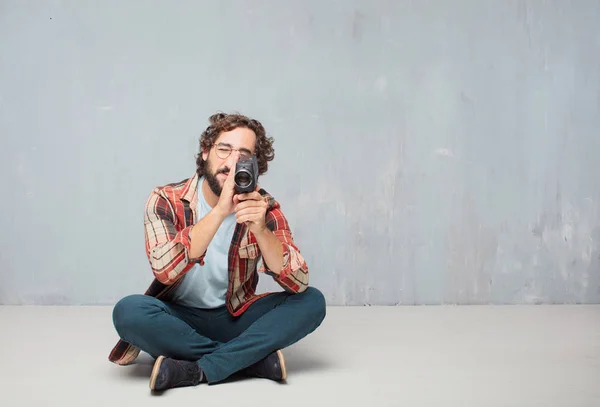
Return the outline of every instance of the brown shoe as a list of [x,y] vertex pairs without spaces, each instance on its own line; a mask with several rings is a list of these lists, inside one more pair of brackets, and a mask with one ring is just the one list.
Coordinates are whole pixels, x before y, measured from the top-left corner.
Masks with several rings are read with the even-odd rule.
[[286,379],[287,375],[285,361],[282,351],[278,350],[265,358],[254,364],[244,370],[248,375],[255,377],[265,378],[277,381],[281,381]]

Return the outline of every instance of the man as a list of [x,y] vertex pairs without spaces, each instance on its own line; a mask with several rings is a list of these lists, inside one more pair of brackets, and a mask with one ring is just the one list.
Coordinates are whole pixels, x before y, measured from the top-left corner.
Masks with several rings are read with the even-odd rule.
[[[110,361],[123,365],[135,360],[141,349],[156,358],[150,380],[150,388],[157,391],[175,387],[221,382],[236,372],[279,381],[286,379],[286,366],[281,350],[313,332],[322,322],[326,313],[324,296],[316,289],[308,286],[308,267],[294,241],[288,224],[278,202],[262,188],[246,193],[236,193],[233,177],[237,161],[256,156],[259,174],[264,174],[274,156],[272,138],[268,137],[261,123],[242,115],[217,113],[209,118],[210,125],[201,135],[196,174],[187,180],[157,188],[151,193],[146,205],[144,224],[147,254],[155,279],[144,295],[130,295],[119,301],[113,311],[114,326],[121,339],[110,354]],[[258,271],[270,275],[285,291],[257,295]]]

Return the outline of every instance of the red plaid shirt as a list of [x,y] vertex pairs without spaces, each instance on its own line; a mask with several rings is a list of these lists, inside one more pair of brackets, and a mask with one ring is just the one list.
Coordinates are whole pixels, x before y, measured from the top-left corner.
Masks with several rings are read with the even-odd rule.
[[[189,258],[191,228],[197,221],[198,186],[199,174],[181,182],[156,188],[147,200],[144,220],[145,230],[146,252],[155,278],[144,294],[167,300],[175,287],[182,281],[181,277],[196,264],[204,265],[205,254],[197,258]],[[261,257],[260,251],[255,236],[250,232],[245,224],[236,224],[228,256],[229,285],[226,295],[226,304],[229,311],[233,316],[240,316],[254,301],[270,293],[257,295],[255,291],[259,278],[258,271],[268,274],[288,292],[297,293],[304,291],[308,285],[308,269],[305,261],[295,244],[287,221],[277,201],[261,188],[260,193],[269,204],[266,215],[266,225],[282,243],[284,260],[282,270],[278,276],[263,265],[257,271],[257,265]],[[139,349],[121,339],[110,353],[109,360],[118,364],[128,364],[137,358]]]

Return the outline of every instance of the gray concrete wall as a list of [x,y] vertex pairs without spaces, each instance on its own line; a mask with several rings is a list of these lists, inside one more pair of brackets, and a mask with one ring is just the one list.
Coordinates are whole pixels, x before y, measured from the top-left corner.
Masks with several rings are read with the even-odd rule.
[[[143,292],[152,277],[144,253],[142,213],[145,200],[152,187],[192,176],[198,137],[212,112],[237,110],[260,119],[275,138],[276,158],[261,184],[281,202],[311,269],[311,283],[324,291],[330,304],[549,303],[600,302],[600,289],[600,7],[600,1],[212,1],[0,1],[0,115],[2,194],[0,201],[0,304],[109,304],[130,293]],[[276,287],[261,280],[261,290]]]

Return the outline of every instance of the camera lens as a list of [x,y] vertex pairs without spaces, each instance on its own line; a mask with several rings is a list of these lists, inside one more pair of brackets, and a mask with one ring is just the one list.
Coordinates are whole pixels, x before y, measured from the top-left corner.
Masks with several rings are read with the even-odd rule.
[[245,171],[241,171],[237,173],[236,172],[234,180],[237,185],[241,187],[245,187],[250,185],[251,181],[250,174]]

